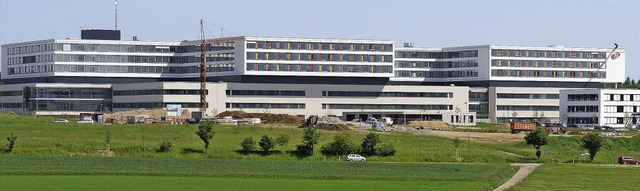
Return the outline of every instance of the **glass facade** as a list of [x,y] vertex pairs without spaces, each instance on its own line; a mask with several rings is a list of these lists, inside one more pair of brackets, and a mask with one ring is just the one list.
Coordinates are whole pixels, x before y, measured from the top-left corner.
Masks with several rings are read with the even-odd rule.
[[567,112],[570,113],[585,113],[585,112],[589,113],[598,112],[598,110],[599,106],[568,106],[567,108]]
[[[200,66],[121,66],[99,65],[55,65],[55,72],[80,72],[103,73],[144,73],[167,74],[172,74],[195,73],[200,73]],[[234,71],[234,64],[208,64],[207,72],[225,72]]]
[[114,103],[113,106],[115,108],[143,108],[147,109],[166,108],[167,103],[168,104],[181,104],[182,109],[183,108],[200,108],[200,103],[172,103],[152,102],[140,102],[136,103]]
[[107,112],[111,111],[112,98],[111,89],[109,88],[63,88],[41,87],[26,87],[24,96],[25,102],[25,109],[29,111],[59,111],[90,112]]
[[602,62],[566,61],[552,61],[530,60],[507,60],[493,59],[491,62],[492,67],[521,67],[544,68],[579,68],[577,69],[584,68],[589,69],[606,68],[606,64]]
[[396,71],[396,77],[400,77],[421,78],[455,78],[474,77],[478,77],[478,71],[476,70],[458,70],[454,71]]
[[435,52],[431,52],[409,51],[397,51],[396,54],[396,58],[415,58],[436,59],[440,59],[461,58],[465,58],[478,57],[478,51],[476,50],[471,50],[467,51],[457,51]]
[[305,96],[306,92],[303,90],[226,90],[226,95],[231,96]]
[[498,99],[559,99],[559,94],[519,94],[511,93],[513,94],[503,93],[498,93],[497,96]]
[[510,50],[502,49],[491,49],[491,55],[497,57],[527,57],[550,58],[571,58],[594,59],[606,59],[606,52],[586,51],[566,51],[544,50],[516,50],[508,49]]
[[459,68],[474,67],[478,67],[478,61],[476,60],[463,60],[461,61],[456,61],[434,62],[415,62],[401,61],[397,61],[395,65],[398,68]]
[[333,109],[356,110],[362,110],[366,109],[377,110],[453,110],[453,105],[448,105],[444,104],[440,105],[439,104],[429,105],[421,105],[399,104],[330,104],[322,103],[322,109]]
[[497,108],[497,110],[504,111],[557,111],[559,110],[559,106],[538,106],[520,105],[498,105]]
[[271,63],[249,63],[245,66],[247,71],[270,71],[293,72],[325,72],[348,73],[392,73],[392,66],[372,65],[345,65],[323,64],[293,64]]
[[305,109],[306,105],[303,103],[226,103],[225,106],[229,109]]
[[418,97],[441,98],[452,98],[454,93],[450,92],[374,92],[352,91],[322,91],[323,96],[332,97]]
[[[200,95],[200,90],[195,90],[175,89],[153,89],[149,90],[121,90],[113,91],[113,96],[127,96],[146,95]],[[206,91],[207,96],[208,95],[208,91]]]
[[390,55],[361,54],[330,54],[308,53],[280,53],[258,52],[247,52],[246,60],[270,60],[303,61],[317,61],[340,62],[378,62],[389,63],[393,62],[392,56]]
[[600,71],[601,72],[591,71],[565,71],[557,70],[559,71],[545,70],[507,70],[491,69],[491,76],[498,77],[517,77],[538,78],[542,77],[547,78],[606,78],[606,72]]
[[251,49],[271,49],[294,50],[316,50],[339,51],[364,51],[387,52],[393,52],[393,44],[366,43],[351,43],[329,42],[298,42],[276,41],[248,41],[246,48]]
[[568,94],[568,101],[598,101],[598,94]]

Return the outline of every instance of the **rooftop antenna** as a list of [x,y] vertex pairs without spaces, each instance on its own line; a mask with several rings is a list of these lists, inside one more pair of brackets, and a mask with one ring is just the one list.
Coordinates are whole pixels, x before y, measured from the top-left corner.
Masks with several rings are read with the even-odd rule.
[[118,30],[118,23],[117,25],[118,17],[118,0],[114,0],[115,8],[115,30]]

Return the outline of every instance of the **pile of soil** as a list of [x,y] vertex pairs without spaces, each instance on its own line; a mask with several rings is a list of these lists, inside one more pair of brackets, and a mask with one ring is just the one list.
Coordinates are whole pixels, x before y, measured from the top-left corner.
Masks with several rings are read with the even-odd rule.
[[569,131],[565,133],[568,135],[583,135],[583,133],[578,131]]
[[[135,109],[137,110],[132,110],[126,111],[116,112],[108,114],[104,114],[104,118],[110,118],[117,119],[123,121],[124,121],[126,116],[136,116],[145,115],[151,118],[156,118],[154,119],[158,120],[163,116],[167,116],[167,112],[166,109],[156,109],[152,110],[140,109]],[[188,109],[184,109],[183,108],[182,113],[180,118],[191,118],[191,113]]]
[[408,124],[410,126],[427,128],[434,129],[432,128],[439,129],[447,128],[447,124],[442,121],[410,121]]
[[321,129],[331,131],[343,131],[350,130],[351,125],[339,124],[319,124],[315,126],[319,129]]
[[248,118],[260,118],[262,123],[271,124],[297,123],[301,123],[304,119],[301,117],[285,114],[260,113],[247,113],[243,111],[225,111],[215,116],[218,118],[222,118],[226,116],[231,116],[235,119]]

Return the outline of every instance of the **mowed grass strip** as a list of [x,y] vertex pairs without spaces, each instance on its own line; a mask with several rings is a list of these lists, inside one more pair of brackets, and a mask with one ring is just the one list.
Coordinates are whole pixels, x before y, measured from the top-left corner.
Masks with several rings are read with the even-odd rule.
[[7,156],[1,156],[0,161],[0,174],[5,175],[137,175],[160,176],[194,176],[272,178],[319,179],[383,180],[404,181],[421,181],[425,180],[438,181],[473,181],[498,182],[508,179],[517,169],[506,164],[456,164],[434,163],[413,163],[333,162],[311,161],[282,161],[248,160],[189,159],[163,158],[132,158],[76,157]]
[[24,176],[0,176],[0,184],[4,190],[313,190],[365,190],[369,191],[378,190],[477,190],[483,189],[484,181],[405,181],[401,182],[391,181],[363,180],[327,180],[305,179],[235,178],[209,177],[188,177],[146,176],[57,176],[49,175],[35,176],[28,175]]
[[546,164],[536,168],[534,172],[522,182],[518,184],[510,190],[518,191],[537,190],[601,190],[638,190],[638,185],[640,181],[640,166],[628,165],[586,165],[582,164],[578,165],[564,164]]

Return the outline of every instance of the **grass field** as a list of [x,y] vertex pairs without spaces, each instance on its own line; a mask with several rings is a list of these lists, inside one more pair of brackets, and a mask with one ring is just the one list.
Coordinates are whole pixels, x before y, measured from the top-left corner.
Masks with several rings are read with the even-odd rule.
[[358,180],[320,180],[298,179],[278,179],[232,178],[206,177],[168,177],[146,176],[0,176],[0,182],[5,190],[435,190],[477,190],[483,188],[483,181],[468,181],[464,182],[456,181],[410,181],[396,182],[392,181]]
[[[119,157],[115,158],[95,157],[57,157],[35,156],[1,156],[0,161],[0,182],[14,182],[15,189],[29,190],[38,189],[52,182],[53,190],[71,190],[92,189],[101,184],[94,184],[104,178],[106,185],[131,184],[129,189],[138,189],[148,186],[152,189],[159,186],[171,190],[173,182],[186,181],[180,189],[197,189],[201,186],[216,185],[212,183],[200,184],[186,184],[200,179],[209,182],[223,182],[227,180],[247,187],[239,189],[252,188],[278,189],[305,190],[305,186],[316,185],[318,189],[325,188],[331,190],[341,188],[356,188],[360,187],[382,190],[396,189],[401,190],[455,190],[459,188],[466,190],[487,190],[497,187],[514,173],[516,169],[506,164],[399,163],[378,163],[368,162],[364,163],[305,161],[228,160],[202,159],[148,158],[137,157],[133,158]],[[220,186],[233,189],[234,184],[228,183]],[[87,180],[86,183],[78,183],[79,180]]]
[[[188,158],[243,159],[276,160],[325,160],[325,157],[319,154],[306,158],[298,159],[291,153],[301,141],[302,130],[289,125],[223,126],[215,126],[216,135],[212,141],[209,151],[205,156],[202,143],[195,134],[197,125],[104,125],[51,124],[52,117],[17,116],[0,113],[0,135],[3,139],[0,143],[0,148],[6,148],[7,141],[3,138],[13,131],[18,137],[14,151],[9,155],[52,156],[101,156],[97,151],[107,146],[104,140],[107,129],[111,134],[111,146],[117,157],[139,157]],[[580,148],[580,137],[552,137],[549,145],[542,146],[543,154],[541,161],[535,160],[535,150],[523,142],[515,143],[483,143],[471,142],[468,147],[464,139],[458,153],[466,162],[468,154],[473,162],[495,163],[512,162],[557,162],[562,163],[585,162],[587,158],[579,155],[586,152]],[[394,157],[368,157],[368,161],[407,162],[457,162],[452,139],[430,136],[405,133],[383,133],[381,136],[383,143],[391,143],[398,149]],[[615,163],[619,155],[640,156],[640,138],[608,138],[607,142],[595,158],[594,163]],[[264,134],[274,137],[283,134],[290,135],[290,141],[286,146],[279,146],[267,156],[257,153],[247,155],[239,152],[241,139],[251,136],[257,141]],[[333,139],[334,132],[322,131],[320,144],[316,148],[317,154],[320,147]],[[173,151],[165,153],[159,153],[155,151],[163,141],[170,141],[173,145]],[[357,143],[361,142],[366,132],[353,133],[353,141]],[[326,160],[337,160],[337,157],[328,157]]]
[[640,166],[626,165],[625,166],[619,165],[604,166],[588,165],[551,164],[546,164],[539,167],[525,180],[511,189],[515,191],[540,190],[629,190],[637,190],[640,179]]

